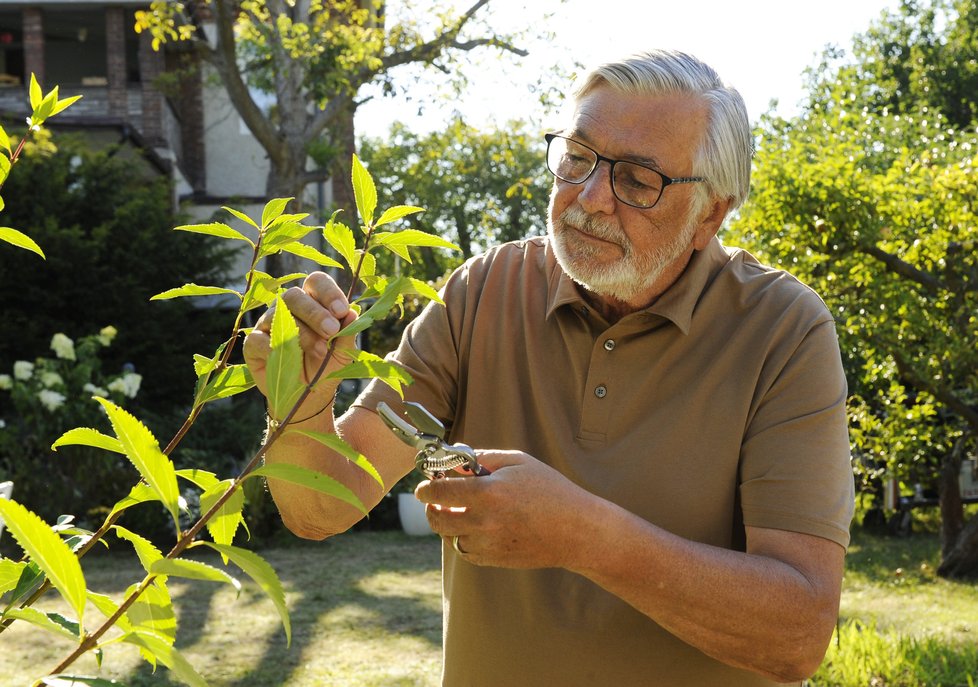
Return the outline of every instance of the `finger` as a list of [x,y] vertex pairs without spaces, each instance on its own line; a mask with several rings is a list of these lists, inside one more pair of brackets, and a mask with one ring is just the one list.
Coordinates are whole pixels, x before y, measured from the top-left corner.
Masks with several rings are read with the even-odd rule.
[[450,478],[430,480],[419,484],[415,491],[415,496],[423,503],[440,506],[443,510],[465,508],[471,506],[478,498],[479,489],[475,482],[487,478],[479,477],[452,477]]
[[476,454],[479,463],[491,472],[495,472],[502,468],[526,464],[531,458],[526,454],[520,451],[500,450],[491,450],[477,449]]
[[268,357],[271,351],[270,338],[267,332],[253,329],[245,339],[243,346],[243,355],[246,363],[253,376],[260,391],[265,394],[266,370]]
[[297,287],[292,287],[283,294],[284,302],[297,322],[305,325],[320,338],[327,338],[340,331],[340,321],[329,308],[325,307],[320,301],[303,288]]
[[330,311],[337,320],[341,322],[350,312],[350,306],[346,295],[329,275],[322,272],[313,272],[305,280],[302,288],[313,298]]

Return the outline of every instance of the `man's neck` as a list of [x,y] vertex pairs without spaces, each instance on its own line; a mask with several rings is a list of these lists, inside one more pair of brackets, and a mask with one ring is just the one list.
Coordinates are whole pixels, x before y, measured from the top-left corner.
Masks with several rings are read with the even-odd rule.
[[621,300],[615,297],[604,295],[591,291],[578,283],[577,288],[587,303],[595,310],[610,324],[614,324],[628,315],[648,308],[677,281],[687,267],[694,251],[690,251],[684,258],[677,260],[667,267],[663,274],[646,290],[627,300]]

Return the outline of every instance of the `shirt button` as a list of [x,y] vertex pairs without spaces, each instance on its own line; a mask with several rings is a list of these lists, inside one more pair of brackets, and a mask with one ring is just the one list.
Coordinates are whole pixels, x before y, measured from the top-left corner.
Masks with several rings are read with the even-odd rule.
[[596,397],[601,398],[605,398],[608,392],[606,386],[600,385],[595,388],[594,393]]
[[606,351],[611,351],[615,349],[616,343],[614,339],[609,339],[604,342],[604,347]]

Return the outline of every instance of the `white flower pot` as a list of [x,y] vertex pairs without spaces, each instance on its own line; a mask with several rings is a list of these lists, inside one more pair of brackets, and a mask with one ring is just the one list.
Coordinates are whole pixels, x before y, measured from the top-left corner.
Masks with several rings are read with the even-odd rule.
[[434,534],[425,516],[425,506],[412,493],[400,493],[397,495],[398,501],[398,511],[403,530],[409,535],[419,536]]

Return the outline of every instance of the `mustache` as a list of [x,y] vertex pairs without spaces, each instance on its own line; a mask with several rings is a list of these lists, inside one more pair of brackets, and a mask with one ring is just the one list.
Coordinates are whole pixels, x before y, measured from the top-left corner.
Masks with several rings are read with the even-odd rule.
[[586,212],[578,206],[570,205],[560,216],[560,221],[577,229],[601,239],[624,245],[627,241],[617,221],[611,218],[597,217]]

